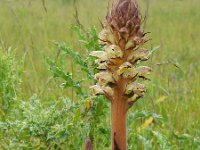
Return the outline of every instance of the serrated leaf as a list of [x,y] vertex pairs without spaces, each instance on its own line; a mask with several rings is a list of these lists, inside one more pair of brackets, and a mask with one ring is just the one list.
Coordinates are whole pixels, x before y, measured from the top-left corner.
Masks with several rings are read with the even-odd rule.
[[64,79],[65,81],[65,83],[62,83],[62,87],[74,87],[79,94],[83,94],[83,92],[80,85],[80,81],[74,81],[72,77],[72,74],[68,73],[68,72],[66,73],[63,68],[58,67],[54,65],[54,63],[50,60],[48,60],[48,62],[50,70],[52,73],[55,79],[56,78],[58,77]]
[[78,52],[74,52],[71,48],[67,47],[67,46],[64,42],[63,44],[55,43],[58,47],[66,53],[74,63],[80,65],[81,69],[82,70],[86,72],[87,74],[91,74],[89,70],[89,67],[88,67],[86,62],[84,61],[83,60],[79,54]]

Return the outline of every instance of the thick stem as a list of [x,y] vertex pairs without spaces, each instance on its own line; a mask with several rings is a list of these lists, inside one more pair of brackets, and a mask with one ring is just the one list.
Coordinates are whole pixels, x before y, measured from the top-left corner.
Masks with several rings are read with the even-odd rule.
[[127,143],[126,140],[126,102],[120,95],[120,93],[118,93],[118,97],[117,95],[113,100],[111,104],[111,124],[112,144],[112,150],[126,150]]

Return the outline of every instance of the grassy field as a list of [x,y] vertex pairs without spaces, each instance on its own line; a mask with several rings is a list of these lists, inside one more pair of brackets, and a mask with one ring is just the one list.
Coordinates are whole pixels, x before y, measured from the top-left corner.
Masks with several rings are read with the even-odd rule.
[[[152,79],[148,85],[148,92],[146,96],[135,105],[130,112],[130,114],[137,110],[144,110],[156,113],[162,115],[169,126],[167,127],[178,133],[182,134],[186,133],[195,137],[200,137],[200,119],[199,115],[200,111],[200,36],[200,0],[150,0],[145,30],[152,32],[148,37],[152,39],[145,47],[150,48],[160,46],[148,63],[153,69]],[[73,49],[82,54],[82,48],[78,42],[78,38],[71,29],[71,25],[76,23],[74,16],[75,14],[75,8],[72,1],[68,0],[47,0],[44,7],[41,0],[37,0],[33,1],[29,0],[0,0],[0,38],[4,43],[4,45],[13,47],[16,51],[17,60],[20,61],[25,55],[25,70],[22,78],[21,91],[18,97],[22,99],[28,99],[35,93],[44,101],[56,100],[62,97],[68,97],[72,98],[72,89],[61,90],[54,80],[50,80],[51,74],[48,70],[46,59],[48,57],[56,58],[57,49],[51,41],[56,41],[60,42],[64,41]],[[109,0],[77,0],[76,5],[81,24],[87,29],[95,25],[98,32],[101,29],[99,20],[103,20],[106,14]],[[65,60],[67,71],[77,74],[70,59]],[[141,0],[139,3],[143,14],[145,14],[148,0]],[[141,124],[141,120],[129,127],[131,128],[134,125]],[[180,144],[174,149],[179,149]]]

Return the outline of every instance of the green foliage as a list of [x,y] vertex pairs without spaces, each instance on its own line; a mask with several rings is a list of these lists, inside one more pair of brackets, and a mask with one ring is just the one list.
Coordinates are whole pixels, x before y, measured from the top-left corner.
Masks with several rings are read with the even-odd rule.
[[[61,79],[61,88],[74,88],[78,97],[74,102],[68,98],[60,98],[60,100],[52,103],[42,103],[35,94],[27,101],[22,101],[18,102],[18,107],[12,112],[15,112],[16,119],[13,121],[8,120],[0,123],[0,139],[1,146],[5,149],[16,149],[27,148],[36,149],[34,148],[44,149],[48,148],[55,149],[81,149],[86,139],[91,138],[95,147],[98,148],[103,149],[110,146],[109,137],[110,129],[107,125],[109,120],[108,109],[108,104],[104,97],[94,97],[88,93],[90,92],[80,83],[84,82],[75,79],[73,74],[65,71],[63,65],[59,63],[63,57],[58,57],[57,60],[47,59],[48,66],[55,80]],[[79,54],[75,52],[64,44],[60,44],[56,43],[56,46],[64,52],[63,55],[66,55],[80,68],[81,74],[85,74],[85,79],[81,79],[87,82],[91,82],[92,72],[94,67],[85,67],[90,64],[85,62],[86,60],[92,64],[93,59],[85,59],[81,58]],[[97,38],[93,42],[91,43],[97,43]],[[91,48],[92,50],[94,44],[90,44]],[[99,142],[102,142],[101,146],[99,146]],[[92,31],[96,31],[93,27]]]
[[[106,137],[108,138],[109,133],[109,129],[105,128],[104,125],[104,121],[102,125],[101,118],[105,116],[108,110],[108,104],[106,104],[106,101],[104,97],[95,97],[91,95],[89,90],[87,89],[89,88],[84,88],[85,84],[87,84],[93,82],[94,74],[95,70],[94,60],[93,58],[89,56],[89,51],[90,51],[98,47],[99,49],[101,48],[99,44],[98,43],[97,33],[95,27],[91,28],[88,32],[83,32],[79,27],[75,26],[71,27],[77,34],[80,40],[80,42],[85,47],[81,50],[87,54],[81,57],[79,53],[74,51],[70,48],[64,43],[60,44],[56,42],[54,42],[58,49],[62,51],[64,53],[60,54],[66,55],[66,57],[70,59],[75,66],[76,64],[76,70],[79,70],[79,73],[75,72],[71,72],[71,73],[65,71],[63,65],[56,62],[60,62],[63,57],[59,57],[54,61],[51,60],[53,59],[47,59],[48,66],[54,77],[54,78],[59,79],[57,78],[64,80],[61,84],[63,88],[71,87],[75,89],[77,96],[81,98],[75,100],[75,104],[77,103],[84,102],[87,109],[86,111],[88,115],[87,118],[87,122],[89,123],[88,128],[89,129],[88,133],[88,137],[86,135],[85,141],[86,139],[87,138],[91,138],[94,142],[94,144],[102,140],[103,143],[108,146],[108,141]],[[79,74],[83,75],[81,77],[81,81],[74,78],[76,77],[80,78]],[[97,136],[96,133],[100,133]],[[98,147],[98,144],[94,145]],[[107,118],[109,118],[108,115]]]
[[83,93],[83,92],[80,86],[80,81],[74,81],[72,77],[72,74],[68,73],[68,72],[66,73],[63,69],[63,68],[55,66],[53,62],[49,59],[47,59],[47,62],[49,66],[49,69],[52,73],[54,78],[60,78],[64,80],[66,82],[62,83],[61,87],[65,88],[67,87],[71,87],[76,88],[74,89],[78,92],[76,93],[82,95]]
[[[35,94],[30,100],[26,101],[21,101],[20,105],[18,110],[21,115],[13,122],[8,121],[0,123],[1,138],[0,142],[2,147],[5,149],[20,149],[25,148],[36,149],[45,149],[49,148],[54,149],[80,149],[87,138],[90,131],[90,123],[91,115],[89,109],[93,109],[88,107],[86,102],[82,101],[77,102],[73,103],[68,99],[64,99],[55,103],[51,104],[42,104]],[[101,135],[99,139],[103,139],[105,137]],[[96,128],[95,131],[99,131]]]
[[[82,149],[83,144],[88,137],[92,138],[96,150],[106,149],[110,149],[110,144],[109,139],[110,139],[109,116],[108,109],[104,102],[106,101],[100,97],[92,101],[87,100],[85,101],[78,101],[75,103],[68,98],[52,103],[45,104],[35,95],[27,101],[21,101],[18,110],[19,116],[13,121],[0,122],[0,146],[4,149],[48,149],[46,148],[55,149]],[[163,150],[170,149],[188,148],[199,149],[200,139],[187,134],[181,134],[168,129],[167,122],[163,121],[161,116],[156,114],[145,111],[137,111],[130,116],[128,125],[129,127],[128,137],[129,149],[146,149],[148,150],[159,149]],[[150,117],[155,117],[156,122],[153,122],[140,132],[136,129],[144,124],[144,120]],[[95,134],[92,135],[91,130]]]
[[21,64],[16,61],[14,52],[11,47],[6,48],[2,43],[0,46],[0,118],[4,118],[7,113],[8,113],[17,97],[19,90],[19,85],[21,82],[21,75],[23,70]]
[[[94,78],[94,74],[96,71],[96,67],[94,63],[94,58],[89,56],[89,52],[97,48],[101,50],[102,49],[100,45],[98,43],[98,39],[97,32],[95,28],[96,27],[91,28],[89,31],[84,33],[79,27],[75,26],[71,27],[77,34],[79,38],[80,43],[84,46],[81,50],[86,53],[82,56],[76,51],[68,47],[66,43],[62,43],[54,42],[57,48],[61,51],[59,56],[54,60],[50,58],[47,59],[47,63],[49,67],[49,69],[52,73],[55,79],[60,79],[64,81],[65,82],[61,82],[61,87],[64,88],[71,87],[75,89],[79,97],[86,98],[88,97],[88,88],[84,89],[86,88],[82,87],[86,85],[89,86],[88,83],[92,83]],[[65,63],[62,62],[64,58],[67,58],[71,60],[76,71],[74,72],[69,72],[65,71]]]

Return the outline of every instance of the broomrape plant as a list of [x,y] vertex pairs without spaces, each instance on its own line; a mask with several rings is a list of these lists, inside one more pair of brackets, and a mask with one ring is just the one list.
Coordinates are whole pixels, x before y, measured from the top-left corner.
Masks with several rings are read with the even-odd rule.
[[144,43],[148,41],[145,37],[146,33],[141,29],[141,17],[135,0],[118,0],[112,7],[106,18],[102,23],[103,30],[99,33],[99,40],[100,44],[104,47],[104,51],[93,51],[90,55],[97,58],[96,63],[98,66],[99,72],[95,75],[95,79],[97,83],[91,87],[95,95],[105,95],[111,103],[111,116],[112,150],[126,150],[127,146],[126,137],[126,114],[129,108],[139,99],[144,96],[146,90],[145,85],[138,82],[138,78],[139,79],[149,80],[147,76],[153,70],[149,67],[145,66],[138,66],[139,61],[147,61],[150,55],[150,51],[142,47]]
[[[47,58],[47,65],[51,75],[45,74],[46,85],[38,85],[42,90],[39,94],[35,94],[29,99],[26,98],[33,89],[26,88],[27,81],[19,86],[22,81],[21,75],[24,71],[23,62],[17,60],[12,50],[4,44],[0,42],[0,149],[35,149],[76,150],[82,149],[89,150],[127,150],[141,149],[148,150],[189,149],[193,150],[200,149],[200,143],[198,123],[196,109],[196,99],[199,95],[194,93],[199,87],[196,85],[186,88],[192,83],[184,80],[183,75],[186,77],[190,76],[194,78],[198,76],[198,72],[194,68],[196,61],[191,63],[191,68],[188,71],[186,65],[184,73],[180,75],[170,69],[168,74],[163,75],[163,70],[169,69],[163,66],[161,70],[155,68],[156,72],[151,82],[152,87],[149,88],[147,97],[151,97],[152,99],[153,112],[148,102],[143,105],[143,102],[137,103],[134,110],[130,110],[137,100],[145,95],[146,89],[143,84],[143,80],[148,80],[148,75],[152,70],[151,68],[139,65],[143,61],[148,60],[149,56],[159,47],[154,47],[150,51],[142,47],[147,40],[145,37],[146,33],[141,29],[142,19],[138,10],[137,3],[133,0],[116,0],[102,25],[103,29],[99,36],[95,27],[88,29],[81,25],[77,17],[78,24],[72,28],[80,42],[78,43],[53,42],[56,50],[51,58]],[[191,18],[198,18],[197,7],[189,7],[183,12],[181,7],[188,3],[183,2],[179,7],[173,7],[177,9],[170,9],[171,14],[175,12],[182,16],[187,12],[197,15],[187,16]],[[58,7],[62,13],[66,11],[60,8],[60,3],[49,1],[49,4],[56,4],[48,12],[50,16],[52,10]],[[168,22],[175,16],[161,13],[157,17],[168,17]],[[110,121],[109,104],[105,101],[106,97],[111,103],[111,129],[109,125]],[[179,24],[183,17],[175,17],[177,22],[173,22],[174,25]],[[195,45],[189,46],[186,44],[187,52],[193,48],[196,53]],[[159,8],[164,2],[155,2],[154,7]],[[97,82],[92,86],[91,91],[87,88],[94,83],[94,78]],[[195,59],[192,52],[186,62],[191,58]],[[26,72],[25,77],[29,77],[29,68]],[[32,43],[38,48],[41,43]],[[112,146],[110,142],[110,133],[112,133]],[[163,19],[156,20],[163,25]],[[173,80],[177,85],[171,88]],[[62,14],[61,18],[66,20],[66,16]],[[166,34],[162,34],[163,39],[167,38]],[[165,79],[170,82],[165,86]],[[31,6],[31,10],[26,13],[27,17],[32,10]],[[55,20],[56,14],[50,18]],[[180,89],[182,82],[185,87]],[[15,39],[14,31],[11,37]],[[28,91],[28,93],[21,93],[20,91]],[[128,121],[126,117],[129,109]],[[172,103],[177,105],[171,108]],[[74,40],[73,34],[69,36]],[[189,118],[191,112],[193,119]],[[152,59],[152,64],[157,64]],[[170,1],[170,5],[176,3]],[[158,63],[160,66],[166,63]],[[163,7],[164,12],[168,10]],[[181,45],[173,42],[171,44]],[[184,75],[189,71],[188,76]],[[30,84],[37,84],[30,81]],[[67,2],[72,0],[62,0]],[[178,28],[173,28],[175,32]],[[166,45],[169,49],[171,45]],[[180,115],[185,117],[180,119]],[[161,61],[156,58],[155,61]],[[164,80],[161,83],[159,79]],[[193,122],[187,123],[188,120]],[[187,21],[187,17],[183,21]],[[5,43],[9,43],[8,39]],[[29,58],[27,62],[29,65]]]

